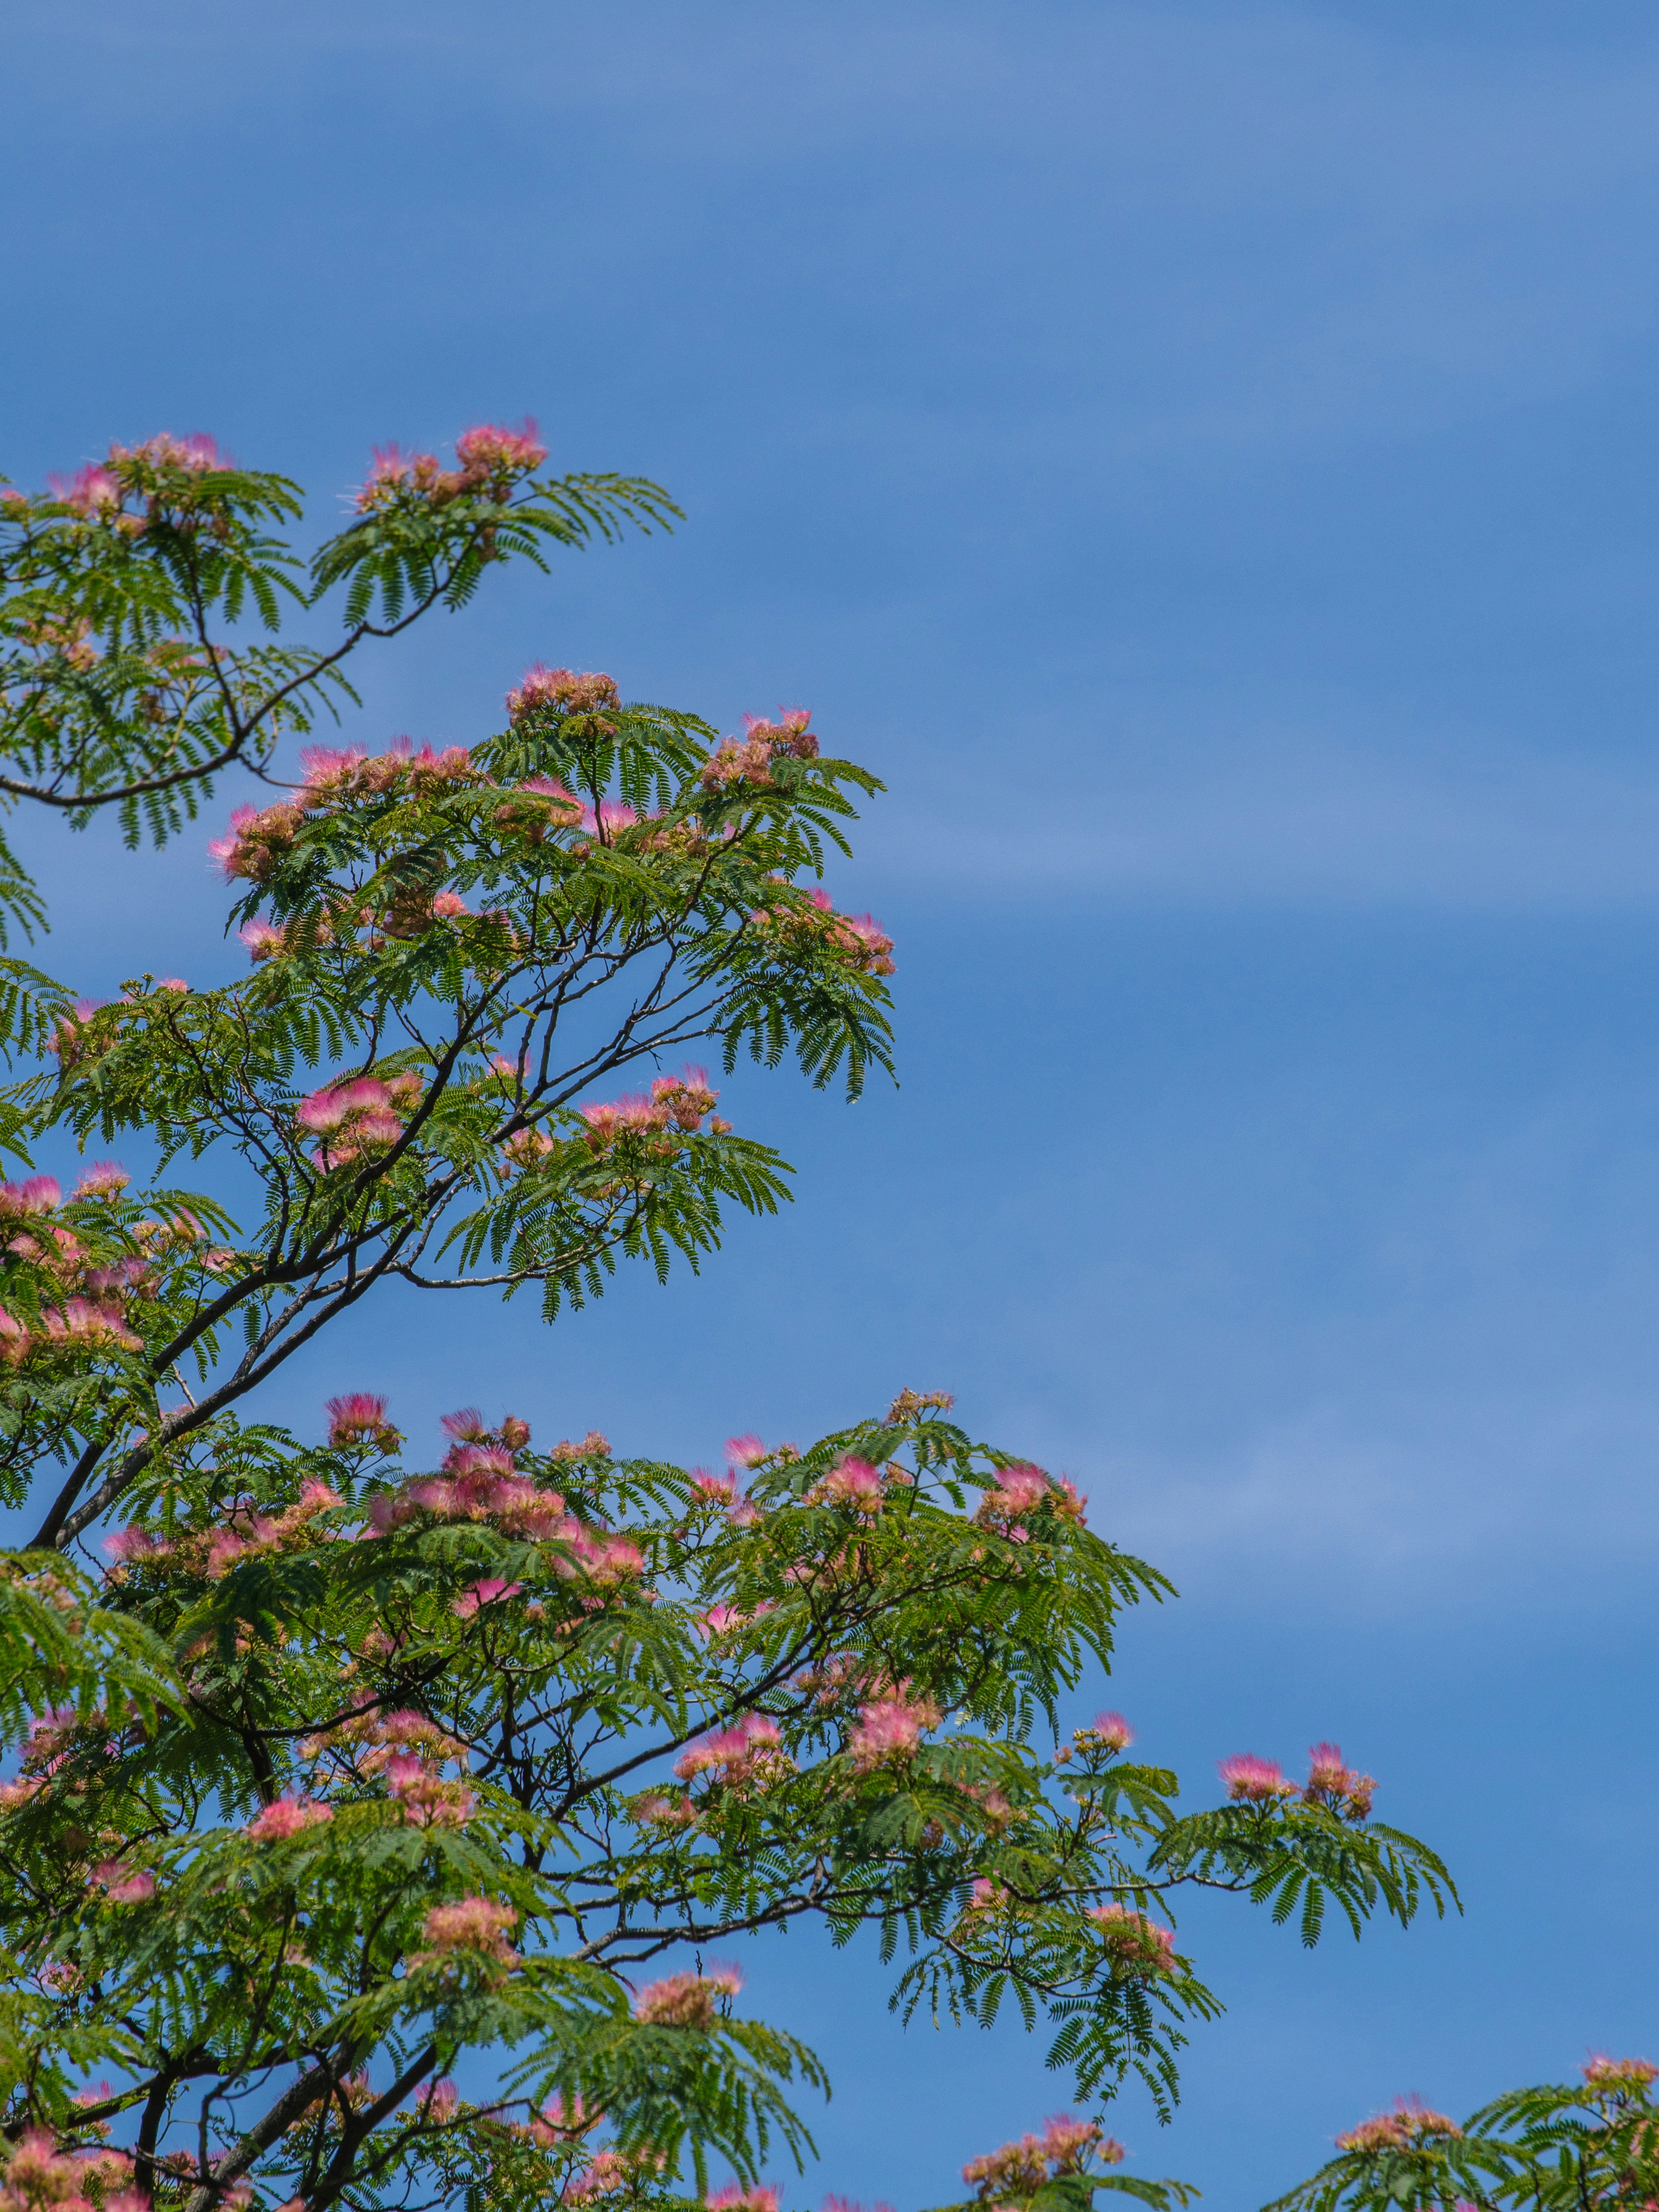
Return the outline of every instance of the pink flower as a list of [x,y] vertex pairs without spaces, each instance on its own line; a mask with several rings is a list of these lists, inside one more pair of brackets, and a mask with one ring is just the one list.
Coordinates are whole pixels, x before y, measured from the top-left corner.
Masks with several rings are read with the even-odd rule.
[[1106,1951],[1126,1972],[1152,1976],[1164,1976],[1173,1972],[1176,1966],[1173,1932],[1151,1921],[1147,1916],[1116,1902],[1090,1909],[1087,1916],[1101,1930]]
[[164,1558],[171,1553],[172,1545],[159,1540],[149,1532],[134,1524],[106,1535],[102,1540],[102,1547],[112,1559],[124,1564],[131,1564],[149,1559]]
[[437,894],[432,901],[432,911],[435,918],[441,920],[461,918],[470,915],[465,902],[458,893],[446,890]]
[[1374,1779],[1346,1767],[1339,1745],[1322,1741],[1310,1747],[1310,1775],[1303,1792],[1304,1802],[1322,1807],[1353,1821],[1362,1820],[1368,1815],[1376,1784]]
[[475,1794],[459,1781],[447,1781],[434,1774],[414,1753],[398,1753],[389,1758],[385,1769],[389,1796],[401,1805],[405,1819],[416,1826],[462,1827],[470,1820],[476,1806]]
[[1397,2099],[1393,2112],[1372,2118],[1336,2138],[1338,2149],[1370,2154],[1393,2149],[1411,2148],[1425,2136],[1437,2136],[1455,2140],[1462,2132],[1447,2116],[1431,2111],[1414,2098]]
[[479,1581],[453,1602],[452,1610],[458,1617],[467,1619],[475,1616],[483,1607],[500,1603],[521,1593],[524,1587],[522,1583],[486,1578]]
[[113,1903],[129,1903],[144,1901],[155,1895],[156,1885],[154,1875],[144,1870],[132,1870],[118,1861],[106,1861],[94,1867],[93,1881],[104,1887],[107,1901]]
[[709,2193],[704,2200],[707,2212],[778,2212],[781,2193],[778,2187],[757,2184],[746,2186],[733,2181],[720,2190]]
[[709,1975],[684,1972],[669,1977],[648,1985],[636,1998],[634,2009],[635,2019],[642,2024],[708,2030],[715,2024],[719,1998],[735,1997],[743,1986],[742,1976],[735,1968],[718,1967]]
[[809,1504],[830,1504],[854,1509],[864,1518],[872,1518],[883,1510],[885,1501],[883,1477],[869,1462],[849,1455],[822,1478],[806,1492],[802,1503]]
[[214,437],[203,432],[179,437],[163,430],[131,448],[112,443],[109,454],[111,464],[137,462],[153,468],[172,468],[198,475],[230,465],[222,457]]
[[1598,2088],[1621,2089],[1641,2091],[1659,2076],[1659,2068],[1644,2059],[1634,2058],[1613,2059],[1601,2053],[1592,2057],[1582,2070],[1587,2084]]
[[100,463],[87,463],[67,482],[56,475],[49,480],[59,500],[84,518],[112,515],[120,509],[123,494],[117,478]]
[[441,1417],[440,1425],[446,1433],[457,1442],[482,1442],[489,1437],[489,1430],[481,1412],[475,1407],[463,1407],[456,1412]]
[[61,1188],[57,1180],[49,1175],[40,1175],[19,1184],[9,1182],[0,1183],[0,1223],[18,1220],[52,1211],[61,1202]]
[[436,457],[429,454],[404,455],[396,442],[374,449],[374,456],[366,480],[357,492],[355,502],[358,512],[367,512],[384,503],[407,483],[424,484],[435,480],[441,473]]
[[1267,1802],[1295,1794],[1295,1785],[1285,1779],[1278,1763],[1246,1753],[1231,1756],[1218,1762],[1218,1772],[1226,1787],[1230,1800],[1250,1802]]
[[540,441],[535,420],[526,416],[520,430],[488,424],[471,427],[456,440],[455,451],[465,471],[481,476],[528,472],[546,459],[548,448]]
[[860,1712],[858,1722],[849,1733],[847,1747],[855,1769],[866,1773],[885,1763],[910,1757],[918,1747],[923,1731],[940,1725],[940,1710],[928,1699],[914,1698],[903,1691],[866,1704]]
[[769,1456],[769,1449],[757,1434],[744,1433],[728,1439],[725,1447],[725,1456],[729,1465],[752,1468]]
[[246,1824],[244,1832],[250,1839],[259,1842],[285,1840],[307,1828],[332,1820],[334,1809],[326,1804],[284,1796],[263,1809],[255,1818]]
[[91,1163],[82,1172],[76,1183],[73,1194],[76,1199],[96,1198],[115,1198],[130,1184],[131,1178],[126,1170],[113,1160]]
[[371,1442],[386,1448],[381,1440],[396,1433],[386,1422],[386,1401],[383,1395],[356,1391],[328,1400],[325,1409],[330,1421],[328,1443],[335,1449],[354,1449]]
[[284,950],[285,934],[283,929],[263,920],[256,919],[245,925],[239,932],[240,939],[248,949],[252,958],[257,962],[278,956]]
[[761,1755],[774,1753],[782,1739],[778,1723],[768,1716],[750,1713],[726,1730],[717,1732],[687,1747],[672,1769],[677,1778],[686,1782],[702,1771],[721,1770],[720,1778],[729,1783],[746,1778],[765,1762]]
[[1079,1737],[1091,1739],[1111,1751],[1121,1751],[1127,1748],[1134,1740],[1133,1731],[1120,1712],[1108,1711],[1097,1716],[1088,1728],[1076,1732]]
[[441,2078],[433,2083],[422,2100],[423,2116],[441,2124],[447,2124],[453,2118],[459,2102],[457,2086],[452,2079]]
[[515,1926],[518,1917],[516,1909],[474,1894],[451,1905],[434,1907],[427,1913],[424,1923],[424,1937],[434,1954],[473,1950],[504,1965],[517,1964],[518,1955],[507,1942],[507,1933]]
[[[550,669],[539,662],[527,671],[518,686],[506,696],[508,714],[514,720],[537,709],[588,714],[618,703],[617,688],[611,677],[599,672],[579,674],[567,668]],[[546,789],[546,795],[570,798],[560,786]],[[534,781],[524,787],[538,788]]]
[[1018,1523],[1051,1499],[1053,1493],[1048,1475],[1041,1469],[1030,1465],[1017,1465],[1000,1471],[994,1486],[986,1490],[975,1511],[975,1519],[985,1522],[1011,1524]]

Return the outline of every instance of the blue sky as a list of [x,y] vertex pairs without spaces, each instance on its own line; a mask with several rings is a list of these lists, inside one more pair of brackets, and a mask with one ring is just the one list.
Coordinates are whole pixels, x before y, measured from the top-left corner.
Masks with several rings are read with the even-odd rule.
[[[1117,2123],[1141,2170],[1189,2176],[1218,2207],[1253,2206],[1317,2163],[1337,2130],[1409,2089],[1455,2112],[1514,2081],[1565,2077],[1590,2050],[1653,2048],[1653,1576],[1659,1559],[1659,27],[1650,9],[1581,0],[1294,6],[635,0],[627,9],[293,0],[281,10],[63,1],[7,15],[0,183],[0,464],[26,483],[152,428],[204,429],[313,486],[324,517],[378,440],[437,443],[475,419],[537,413],[561,465],[653,474],[689,511],[679,535],[516,580],[367,671],[366,733],[465,739],[529,659],[572,660],[719,722],[794,701],[890,786],[833,888],[896,934],[902,1085],[850,1110],[784,1078],[734,1082],[737,1117],[798,1163],[800,1202],[665,1291],[640,1280],[550,1336],[532,1316],[393,1303],[272,1390],[296,1421],[342,1385],[383,1385],[410,1426],[471,1398],[693,1461],[737,1427],[803,1437],[915,1386],[953,1386],[971,1426],[1077,1476],[1099,1526],[1171,1571],[1182,1600],[1128,1626],[1111,1695],[1202,1799],[1212,1760],[1240,1747],[1289,1758],[1329,1734],[1383,1783],[1378,1809],[1440,1844],[1466,1887],[1466,1918],[1304,1954],[1237,1909],[1183,1919],[1231,2008],[1194,2042],[1173,2129],[1128,2097]],[[756,2000],[823,2050],[837,2083],[811,2191],[938,2203],[961,2162],[1060,2101],[1021,2037],[897,2031],[873,1959],[830,1961],[797,1935],[755,1958]],[[207,981],[229,970],[203,832],[155,860],[35,827],[59,917],[47,964],[95,992],[140,965]]]

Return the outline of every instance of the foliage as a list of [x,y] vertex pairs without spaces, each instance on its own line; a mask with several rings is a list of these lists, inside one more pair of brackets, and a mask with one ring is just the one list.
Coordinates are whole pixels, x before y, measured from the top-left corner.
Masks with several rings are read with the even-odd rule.
[[1270,2209],[1270,2212],[1644,2212],[1659,2196],[1659,2119],[1650,2092],[1659,2069],[1645,2060],[1591,2059],[1577,2084],[1541,2086],[1506,2094],[1480,2109],[1462,2125],[1408,2100],[1338,2138],[1339,2156]]
[[[610,677],[535,666],[507,696],[503,727],[468,747],[305,750],[295,780],[216,841],[251,969],[215,989],[143,973],[102,1006],[15,963],[0,981],[19,1076],[0,1100],[0,1141],[141,1142],[153,1174],[96,1161],[68,1194],[47,1174],[0,1187],[0,1479],[39,1528],[0,1576],[0,1728],[19,1765],[0,1791],[0,2049],[4,2210],[280,2206],[678,2203],[777,2212],[763,2165],[810,2147],[798,2096],[824,2086],[810,2050],[736,2008],[741,1981],[708,1948],[814,1916],[842,1942],[875,1932],[902,2012],[992,2024],[1010,2003],[1091,2102],[1139,2078],[1167,2118],[1188,2027],[1219,2009],[1172,1925],[1184,1892],[1234,1892],[1316,1941],[1330,1904],[1352,1929],[1454,1897],[1434,1854],[1370,1816],[1373,1784],[1321,1745],[1304,1786],[1259,1759],[1224,1761],[1225,1802],[1183,1815],[1173,1773],[1133,1759],[1118,1715],[1067,1733],[1061,1711],[1110,1659],[1121,1613],[1169,1584],[1089,1528],[1073,1486],[956,1426],[943,1394],[915,1394],[802,1451],[736,1438],[722,1473],[628,1459],[597,1434],[538,1451],[523,1419],[457,1413],[440,1467],[411,1461],[378,1396],[335,1399],[323,1444],[254,1419],[244,1402],[293,1352],[381,1285],[538,1292],[545,1319],[603,1291],[619,1259],[699,1264],[732,1206],[768,1213],[787,1194],[787,1164],[722,1117],[706,1070],[664,1063],[699,1043],[858,1091],[890,1059],[890,941],[872,918],[838,913],[817,879],[876,779],[821,748],[803,711],[723,740],[692,714],[623,701]],[[48,499],[4,498],[3,792],[168,836],[228,765],[276,781],[279,740],[305,732],[350,650],[470,595],[489,564],[672,513],[654,486],[543,476],[532,434],[483,428],[458,441],[456,463],[382,453],[347,527],[303,567],[275,532],[299,512],[295,486],[228,466],[205,440],[120,447]],[[980,2204],[1080,2212],[1102,2191],[1170,2208],[1189,2191],[1123,2175],[1099,2121],[1065,2118],[963,2170]],[[339,592],[344,635],[325,651],[245,638]],[[70,1563],[101,1523],[107,1564],[94,1576]],[[485,2102],[462,2097],[452,2069],[494,2080]]]

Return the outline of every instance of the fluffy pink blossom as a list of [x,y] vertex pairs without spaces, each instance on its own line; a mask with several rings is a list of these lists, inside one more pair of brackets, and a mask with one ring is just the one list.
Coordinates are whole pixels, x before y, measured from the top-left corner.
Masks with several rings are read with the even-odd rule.
[[1108,1711],[1097,1715],[1086,1729],[1076,1732],[1079,1738],[1089,1738],[1114,1752],[1126,1749],[1134,1740],[1133,1731],[1120,1712]]
[[103,1885],[107,1902],[122,1904],[144,1901],[155,1895],[156,1885],[154,1875],[146,1870],[132,1870],[120,1861],[106,1861],[94,1867],[93,1883]]
[[435,481],[441,472],[436,457],[429,454],[405,454],[395,442],[374,448],[373,460],[363,484],[358,489],[355,503],[359,512],[367,512],[381,504],[407,483]]
[[468,1619],[477,1614],[482,1607],[502,1602],[521,1593],[524,1583],[493,1578],[479,1580],[453,1601],[452,1610],[459,1618]]
[[608,842],[617,832],[637,825],[640,818],[636,811],[626,803],[607,800],[601,800],[596,811],[590,805],[584,807],[580,825],[586,836]]
[[107,1534],[102,1540],[102,1547],[114,1561],[129,1565],[147,1559],[165,1558],[171,1553],[172,1546],[134,1524]]
[[400,1804],[405,1819],[415,1826],[461,1827],[470,1820],[477,1804],[474,1793],[460,1782],[446,1780],[432,1771],[417,1755],[404,1752],[393,1754],[386,1762],[385,1771],[388,1796]]
[[1427,2108],[1415,2097],[1398,2099],[1391,2113],[1378,2116],[1336,2137],[1338,2149],[1369,2153],[1412,2148],[1425,2136],[1440,2136],[1455,2141],[1462,2132],[1449,2118]]
[[453,2080],[445,2077],[433,2081],[420,2100],[422,2117],[441,2124],[447,2124],[453,2118],[459,2104],[458,2087]]
[[48,1341],[82,1352],[142,1351],[143,1340],[132,1332],[119,1305],[109,1302],[72,1297],[61,1306],[43,1309]]
[[1278,1763],[1248,1753],[1233,1755],[1218,1762],[1218,1771],[1231,1801],[1249,1802],[1267,1802],[1295,1794],[1295,1785],[1285,1778]]
[[743,1977],[735,1967],[718,1967],[708,1974],[682,1972],[650,1984],[635,1998],[634,2017],[642,2024],[708,2030],[715,2024],[719,1999],[737,1996],[743,1985]]
[[580,674],[567,668],[550,669],[539,662],[526,671],[519,685],[508,692],[506,702],[509,715],[514,720],[536,709],[562,710],[566,713],[590,713],[618,704],[617,686],[609,675],[595,672]]
[[727,1783],[749,1777],[763,1761],[761,1754],[774,1753],[782,1740],[779,1724],[767,1715],[748,1714],[726,1730],[716,1732],[689,1747],[676,1762],[673,1771],[678,1779],[687,1781],[704,1771],[717,1771]]
[[21,1184],[9,1182],[0,1183],[0,1222],[19,1220],[51,1212],[61,1203],[61,1188],[56,1179],[48,1174],[31,1177]]
[[770,1455],[768,1449],[758,1436],[750,1432],[728,1438],[725,1447],[725,1456],[729,1465],[752,1468]]
[[230,465],[210,434],[198,432],[179,436],[163,430],[131,448],[112,443],[109,454],[110,463],[137,462],[153,467],[172,468],[198,475]]
[[127,1170],[114,1161],[100,1161],[90,1164],[82,1173],[72,1194],[78,1199],[98,1198],[115,1198],[129,1186],[131,1179]]
[[382,1450],[394,1449],[399,1436],[386,1420],[386,1401],[383,1395],[363,1391],[343,1394],[327,1401],[325,1409],[329,1420],[328,1442],[332,1449],[349,1450],[372,1444]]
[[446,890],[436,894],[432,902],[432,911],[434,917],[440,920],[466,918],[470,912],[461,896],[453,891]]
[[749,1611],[726,1604],[716,1604],[695,1618],[695,1625],[699,1633],[706,1637],[714,1638],[747,1626],[754,1616]]
[[1304,1802],[1326,1808],[1351,1820],[1363,1820],[1369,1814],[1376,1785],[1374,1778],[1347,1768],[1339,1745],[1322,1741],[1310,1747],[1310,1774],[1303,1792]]
[[1165,1976],[1175,1971],[1174,1933],[1151,1920],[1147,1916],[1115,1901],[1090,1910],[1086,1917],[1099,1928],[1105,1948],[1115,1961],[1127,1972],[1150,1976]]
[[870,1701],[862,1707],[856,1725],[849,1731],[847,1747],[855,1770],[866,1773],[882,1765],[913,1755],[925,1730],[939,1727],[942,1716],[933,1701],[916,1698],[902,1690],[894,1694]]
[[747,2185],[733,2181],[722,2188],[707,2194],[704,2202],[708,2212],[778,2212],[781,2193],[778,2187],[757,2184]]
[[332,1820],[334,1810],[328,1804],[284,1796],[265,1808],[246,1826],[245,1833],[252,1840],[260,1842],[285,1840],[307,1828]]
[[475,426],[464,432],[455,441],[456,454],[465,471],[483,475],[524,473],[537,467],[546,457],[548,449],[540,441],[536,421],[526,416],[520,429],[487,424]]
[[810,1504],[826,1504],[850,1508],[866,1519],[881,1512],[886,1500],[881,1473],[867,1462],[851,1456],[844,1459],[810,1488],[802,1502]]
[[1585,2081],[1594,2088],[1643,2091],[1659,2075],[1659,2067],[1643,2058],[1615,2059],[1602,2054],[1593,2055],[1582,2069]]
[[100,463],[87,463],[67,481],[57,475],[48,479],[59,501],[84,518],[111,515],[119,511],[123,498],[122,488],[115,476]]
[[1040,1468],[1022,1463],[1000,1472],[995,1485],[984,1492],[974,1516],[976,1520],[994,1524],[1016,1525],[1050,1500],[1053,1493],[1048,1475]]
[[256,962],[276,957],[284,950],[285,933],[283,928],[261,919],[255,919],[244,926],[239,932],[239,938]]
[[424,1938],[434,1954],[475,1951],[505,1965],[516,1964],[518,1956],[507,1942],[507,1935],[516,1924],[518,1915],[514,1908],[475,1894],[453,1904],[432,1908],[424,1917]]

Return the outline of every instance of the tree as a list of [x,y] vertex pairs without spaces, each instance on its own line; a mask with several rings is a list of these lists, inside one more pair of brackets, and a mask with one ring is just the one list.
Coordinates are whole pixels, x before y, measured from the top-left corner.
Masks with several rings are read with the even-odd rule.
[[1578,2083],[1542,2086],[1507,2093],[1484,2106],[1462,2125],[1409,2100],[1338,2138],[1338,2157],[1273,2205],[1273,2212],[1640,2212],[1659,2197],[1659,2121],[1650,2093],[1659,2069],[1646,2060],[1600,2057],[1589,2062]]
[[[791,2098],[822,2078],[804,2045],[734,2010],[738,1979],[707,1948],[807,1915],[904,1954],[895,2002],[988,2026],[1010,2000],[1093,2102],[1138,2075],[1168,2114],[1186,2025],[1218,2004],[1157,1913],[1188,1887],[1237,1892],[1316,1939],[1333,1901],[1352,1928],[1454,1895],[1431,1850],[1370,1817],[1372,1784],[1322,1745],[1303,1788],[1255,1759],[1225,1764],[1226,1802],[1188,1816],[1115,1713],[1066,1735],[1060,1708],[1109,1656],[1121,1611],[1169,1584],[1089,1528],[1073,1487],[955,1425],[942,1394],[913,1394],[802,1450],[736,1438],[719,1474],[620,1456],[599,1433],[537,1450],[523,1419],[455,1413],[440,1467],[413,1462],[380,1398],[348,1390],[310,1443],[243,1405],[293,1352],[384,1282],[539,1295],[546,1318],[602,1291],[619,1257],[698,1263],[731,1204],[762,1213],[787,1195],[787,1164],[723,1120],[706,1072],[662,1064],[699,1042],[858,1089],[890,1060],[890,940],[869,917],[839,914],[817,882],[873,777],[821,751],[805,712],[722,739],[691,714],[623,702],[609,677],[537,666],[508,694],[505,727],[468,748],[311,750],[271,804],[239,808],[218,842],[251,971],[217,990],[144,974],[100,1006],[10,959],[5,1135],[26,1170],[46,1132],[149,1145],[152,1174],[95,1162],[70,1194],[40,1173],[0,1187],[0,1461],[10,1502],[39,1504],[37,1534],[0,1573],[0,1724],[21,1760],[0,1792],[7,2208],[162,2206],[671,2202],[721,2159],[737,2178],[714,2203],[775,2209],[763,2162],[809,2140]],[[208,441],[151,439],[42,498],[7,492],[0,575],[7,793],[167,836],[227,767],[277,780],[277,738],[305,728],[349,650],[468,595],[489,564],[674,511],[654,485],[545,477],[533,433],[476,429],[456,462],[381,453],[347,529],[301,566],[271,529],[299,511],[293,485],[229,467]],[[982,2203],[1077,2212],[1102,2188],[1169,2204],[1180,2187],[1126,2178],[1098,2120],[1064,2120],[965,2169]],[[332,649],[244,641],[250,614],[268,629],[340,592],[344,629]],[[26,871],[9,857],[13,916],[40,918]],[[495,2087],[463,2100],[450,2076],[471,2053]],[[586,1094],[644,1064],[649,1087],[611,1100]],[[185,1158],[214,1188],[170,1180]]]

